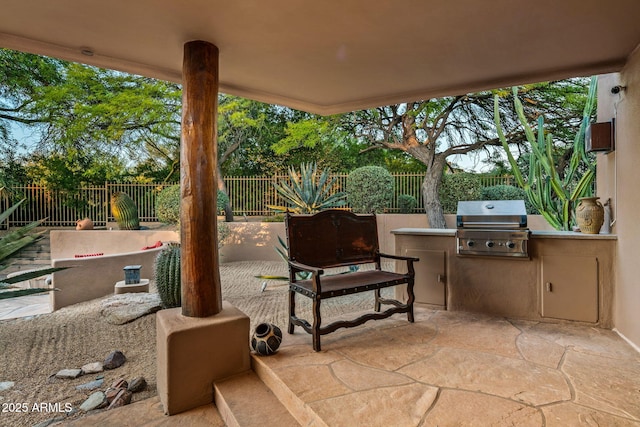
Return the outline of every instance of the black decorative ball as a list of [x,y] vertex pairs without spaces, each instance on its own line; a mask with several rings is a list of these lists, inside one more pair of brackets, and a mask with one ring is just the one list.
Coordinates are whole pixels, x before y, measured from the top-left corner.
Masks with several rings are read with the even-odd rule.
[[282,340],[282,333],[279,327],[275,325],[267,323],[262,323],[257,325],[251,338],[251,347],[258,355],[270,355],[276,353]]

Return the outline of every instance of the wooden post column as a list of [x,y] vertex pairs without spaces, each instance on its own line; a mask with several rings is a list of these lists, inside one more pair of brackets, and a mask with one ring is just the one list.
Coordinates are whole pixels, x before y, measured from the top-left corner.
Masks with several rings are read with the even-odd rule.
[[216,169],[217,155],[217,110],[218,88],[218,48],[212,44],[202,41],[194,41],[184,44],[181,152],[181,262],[182,314],[191,317],[206,317],[219,313],[222,309],[222,305],[217,236],[217,214],[216,205],[217,183]]

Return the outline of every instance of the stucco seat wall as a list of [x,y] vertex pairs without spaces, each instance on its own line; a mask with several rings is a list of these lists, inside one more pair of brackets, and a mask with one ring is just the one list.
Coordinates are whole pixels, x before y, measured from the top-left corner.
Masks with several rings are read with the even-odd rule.
[[[52,283],[54,288],[59,290],[50,293],[52,311],[66,306],[112,294],[116,282],[124,279],[123,268],[128,265],[142,265],[141,277],[153,279],[155,257],[162,247],[142,250],[143,247],[154,245],[158,241],[167,242],[179,240],[177,232],[164,230],[160,231],[145,230],[133,231],[75,231],[57,230],[51,232],[51,267],[73,267],[68,269],[54,273]],[[73,256],[103,252],[103,256],[77,258]]]

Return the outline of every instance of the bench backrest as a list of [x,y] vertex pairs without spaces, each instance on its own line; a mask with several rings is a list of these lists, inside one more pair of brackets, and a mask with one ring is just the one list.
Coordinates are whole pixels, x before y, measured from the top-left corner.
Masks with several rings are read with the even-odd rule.
[[377,253],[379,248],[376,219],[375,215],[358,215],[342,210],[327,210],[311,215],[295,215],[287,214],[285,221],[290,260],[320,268],[326,268],[375,262]]

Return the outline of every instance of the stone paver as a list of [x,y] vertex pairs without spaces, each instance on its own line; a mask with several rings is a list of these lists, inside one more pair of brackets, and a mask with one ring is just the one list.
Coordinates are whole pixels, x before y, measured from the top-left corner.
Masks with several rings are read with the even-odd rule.
[[441,387],[452,388],[471,391],[477,391],[534,405],[540,405],[571,399],[571,392],[564,376],[559,371],[525,361],[479,352],[448,348],[444,348],[432,357],[403,368],[398,371],[419,381]]
[[352,331],[336,333],[323,337],[323,351],[317,353],[312,350],[310,336],[298,331],[293,336],[286,334],[280,352],[275,356],[258,359],[278,377],[282,384],[300,399],[306,412],[297,419],[304,425],[433,426],[464,425],[525,426],[603,425],[640,427],[640,355],[613,332],[588,326],[509,320],[467,313],[437,312],[417,307],[415,324],[409,324],[400,317],[369,323]]
[[48,293],[40,294],[0,300],[0,320],[6,320],[46,314],[51,312],[50,301],[50,297]]
[[538,336],[527,334],[523,334],[517,337],[516,343],[520,352],[525,359],[531,362],[540,364],[554,369],[558,367],[565,352],[565,347]]
[[407,385],[381,388],[348,394],[310,404],[311,409],[329,426],[335,427],[368,426],[417,426],[437,396],[437,388],[415,383]]
[[341,382],[350,389],[359,391],[363,390],[407,384],[413,381],[409,378],[400,374],[383,370],[366,367],[355,363],[349,360],[340,360],[330,365],[333,375]]
[[511,400],[483,394],[456,390],[443,390],[436,406],[426,417],[424,426],[503,426],[536,427],[543,425],[541,412],[537,409]]
[[636,426],[640,426],[640,421],[617,416],[572,403],[561,403],[563,404],[552,405],[541,408],[546,420],[546,427],[586,426],[628,427]]
[[566,374],[575,389],[575,403],[624,417],[640,420],[640,363],[635,363],[624,360],[570,350],[567,354],[562,369]]

